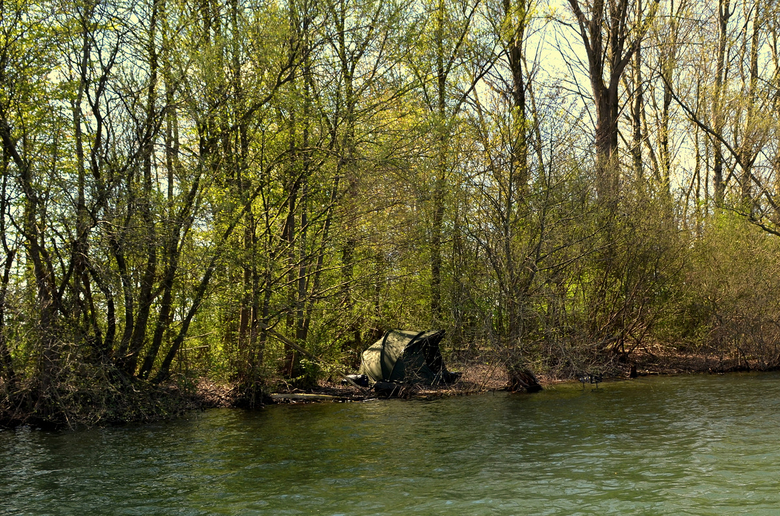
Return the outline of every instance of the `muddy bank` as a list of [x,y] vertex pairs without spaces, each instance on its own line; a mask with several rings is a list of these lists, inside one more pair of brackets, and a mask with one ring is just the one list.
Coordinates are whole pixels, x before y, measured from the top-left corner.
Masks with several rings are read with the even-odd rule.
[[633,354],[631,358],[639,374],[649,375],[668,374],[684,374],[701,373],[720,374],[734,372],[768,372],[780,369],[780,356],[768,362],[762,359],[746,356],[742,354],[730,355],[682,352],[666,349],[659,347],[649,347]]
[[[744,371],[770,371],[778,369],[777,365],[738,357],[728,357],[703,354],[670,352],[661,348],[649,349],[631,355],[630,360],[611,366],[602,380],[611,381],[631,379],[632,365],[638,376],[689,374],[719,374]],[[456,383],[435,386],[419,385],[401,385],[394,394],[396,398],[429,398],[445,396],[458,396],[484,392],[508,390],[510,386],[508,370],[501,364],[461,363],[452,365],[451,369],[463,373]],[[263,400],[267,404],[287,403],[291,404],[330,401],[338,402],[361,401],[367,399],[387,396],[366,388],[361,389],[337,380],[319,382],[315,388],[304,390],[289,388],[277,388]],[[198,385],[196,396],[203,408],[218,407],[235,407],[241,405],[234,388],[203,380]],[[538,375],[537,379],[543,387],[562,382],[576,381],[576,377],[561,377]]]
[[[60,396],[42,409],[29,398],[21,396],[13,404],[8,396],[0,396],[0,426],[5,428],[26,425],[44,428],[79,428],[161,420],[175,418],[190,411],[211,408],[259,408],[265,405],[285,403],[290,404],[318,402],[346,402],[388,397],[388,393],[378,393],[371,389],[354,387],[335,378],[329,381],[321,381],[314,389],[300,390],[280,383],[274,388],[266,388],[266,393],[250,407],[239,395],[239,389],[234,385],[217,383],[207,379],[201,379],[186,389],[180,389],[175,384],[154,387],[144,383],[131,384],[121,391],[97,392],[95,385],[89,392],[72,392],[67,399]],[[613,361],[608,367],[585,372],[603,374],[603,381],[625,380],[630,378],[632,366],[638,376],[686,374],[718,374],[741,371],[770,371],[778,369],[777,363],[770,364],[742,356],[723,356],[669,351],[659,347],[655,349],[646,349],[631,354],[628,360]],[[483,392],[510,390],[510,375],[505,366],[501,364],[471,362],[450,364],[450,369],[462,373],[458,381],[451,384],[434,386],[418,385],[402,385],[393,393],[393,397],[421,399],[449,396],[460,396]],[[576,380],[577,376],[553,376],[537,375],[538,382],[544,387],[557,383]]]
[[[465,395],[475,393],[502,390],[508,387],[506,367],[498,365],[471,363],[473,364],[457,364],[452,369],[462,373],[460,379],[452,384],[431,386],[425,385],[401,385],[394,396],[404,398],[419,398],[443,396]],[[267,404],[282,403],[296,403],[322,401],[360,401],[371,398],[382,397],[369,388],[360,388],[337,379],[321,380],[315,388],[305,390],[282,386],[278,386],[262,400]],[[196,386],[196,397],[202,408],[239,407],[243,405],[236,388],[230,385],[222,385],[202,378]]]

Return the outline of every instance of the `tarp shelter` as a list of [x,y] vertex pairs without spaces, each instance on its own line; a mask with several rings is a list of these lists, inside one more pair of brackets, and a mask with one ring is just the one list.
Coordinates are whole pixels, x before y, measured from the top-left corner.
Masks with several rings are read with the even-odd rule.
[[449,372],[446,368],[438,345],[445,335],[444,330],[437,330],[422,332],[403,330],[391,330],[363,352],[360,373],[367,375],[373,382],[414,382],[431,384],[452,382],[458,378],[459,374]]

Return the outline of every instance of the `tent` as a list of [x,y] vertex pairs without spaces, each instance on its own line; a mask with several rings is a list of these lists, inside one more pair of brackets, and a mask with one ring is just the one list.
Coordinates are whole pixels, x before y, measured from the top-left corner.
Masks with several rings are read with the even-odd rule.
[[437,330],[420,332],[405,330],[391,330],[363,352],[360,373],[365,375],[375,382],[393,382],[434,384],[453,382],[461,375],[447,371],[438,344],[444,338],[445,330]]

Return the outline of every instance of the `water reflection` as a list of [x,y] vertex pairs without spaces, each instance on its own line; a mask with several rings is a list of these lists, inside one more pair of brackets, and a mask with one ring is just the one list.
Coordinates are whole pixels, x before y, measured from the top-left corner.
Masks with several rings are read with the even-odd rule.
[[562,386],[531,396],[495,394],[428,401],[397,401],[272,407],[256,412],[217,410],[192,415],[191,419],[145,426],[56,433],[23,430],[0,432],[0,514],[488,514],[774,514],[780,502],[776,481],[780,472],[775,434],[780,418],[780,375],[736,375],[659,378],[599,385],[598,389]]

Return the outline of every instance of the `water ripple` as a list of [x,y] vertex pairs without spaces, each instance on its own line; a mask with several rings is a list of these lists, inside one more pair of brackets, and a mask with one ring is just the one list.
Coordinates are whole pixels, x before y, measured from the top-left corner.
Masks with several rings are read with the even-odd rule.
[[254,413],[216,409],[179,422],[78,432],[46,433],[27,429],[0,433],[0,514],[185,514],[322,514],[339,515],[394,514],[600,514],[776,514],[780,501],[780,457],[775,438],[780,419],[780,376],[774,374],[661,378],[603,384],[597,390],[566,385],[532,396],[497,394],[438,400],[272,407]]

